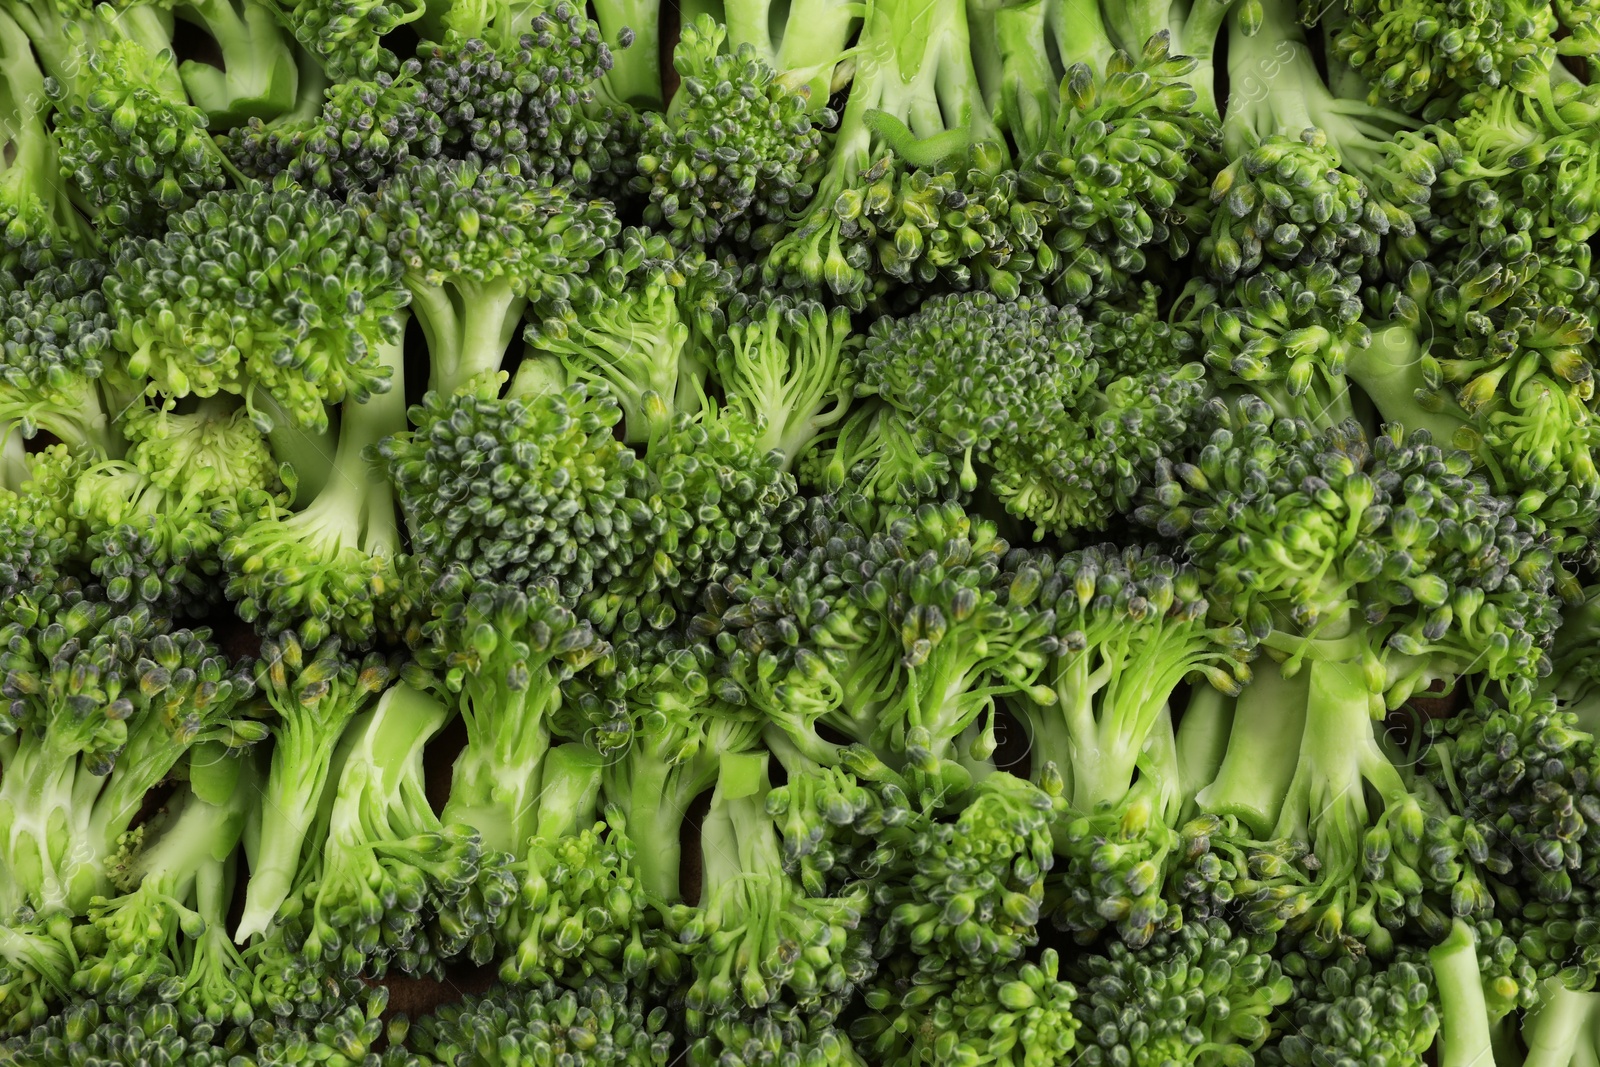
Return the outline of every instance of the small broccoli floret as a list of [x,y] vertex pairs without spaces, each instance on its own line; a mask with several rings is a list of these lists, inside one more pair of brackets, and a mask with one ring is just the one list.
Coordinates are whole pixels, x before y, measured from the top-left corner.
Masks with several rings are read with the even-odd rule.
[[[1203,99],[1189,83],[1199,64],[1193,57],[1169,52],[1169,39],[1160,35],[1113,54],[1103,65],[1074,62],[1059,87],[1060,103],[1053,122],[1026,143],[1028,154],[1019,171],[1021,196],[1050,206],[1033,269],[1063,302],[1078,303],[1125,288],[1146,269],[1147,250],[1163,249],[1177,258],[1188,254],[1193,215],[1203,214],[1205,178],[1201,169],[1211,162],[1219,136],[1209,99]],[[1091,3],[1070,6],[1093,10]]]
[[662,927],[663,902],[652,899],[643,885],[635,863],[636,851],[619,808],[609,807],[603,821],[576,827],[566,834],[538,835],[529,846],[527,860],[515,871],[520,885],[516,900],[508,907],[499,936],[510,951],[499,968],[502,981],[526,984],[556,980],[642,983],[660,971],[675,975],[677,950]]
[[407,165],[375,196],[367,222],[369,236],[388,248],[401,269],[429,347],[429,388],[446,396],[470,384],[476,377],[497,373],[525,309],[535,316],[545,334],[555,335],[576,319],[576,310],[597,303],[605,272],[599,261],[619,232],[615,215],[607,203],[579,199],[561,187],[546,185],[507,169],[470,162],[419,161]]
[[1089,1065],[1125,1063],[1141,1067],[1177,1063],[1203,1065],[1248,1063],[1271,1033],[1275,1012],[1290,999],[1293,983],[1270,953],[1272,938],[1238,936],[1222,919],[1190,923],[1171,933],[1161,933],[1138,950],[1114,941],[1103,955],[1089,953],[1068,965],[1082,991],[1073,1009],[1082,1026],[1078,1034],[1081,1060]]
[[500,986],[481,996],[470,997],[419,1020],[409,1034],[412,1047],[436,1061],[466,1067],[506,1067],[547,1056],[578,1067],[664,1067],[671,1059],[673,1039],[665,1006],[650,1007],[625,985],[593,982],[572,990],[548,982],[525,986]]
[[[241,994],[224,986],[214,989],[206,984],[211,961],[201,957],[214,946],[204,938],[221,918],[214,910],[231,873],[232,855],[242,833],[246,811],[257,786],[252,762],[211,743],[198,746],[191,755],[190,788],[169,802],[162,817],[141,826],[144,843],[119,873],[121,896],[91,900],[87,913],[88,923],[73,932],[82,958],[72,980],[75,990],[103,1002],[136,1004],[147,998],[157,998],[204,1011],[243,1006]],[[215,993],[227,998],[212,1005],[206,998]],[[227,946],[222,959],[238,960]],[[192,970],[188,958],[191,948],[196,956]]]
[[158,234],[166,228],[170,215],[190,209],[205,195],[223,187],[225,179],[222,154],[210,137],[206,113],[161,83],[172,67],[169,53],[156,56],[130,40],[100,44],[88,52],[83,76],[67,86],[52,82],[62,173],[71,180],[73,196],[102,232],[111,237]]
[[34,456],[17,487],[0,490],[0,598],[9,599],[16,594],[54,586],[64,576],[80,572],[84,537],[83,525],[71,516],[72,493],[84,465],[63,445],[55,445]]
[[558,392],[499,398],[497,381],[485,381],[476,390],[450,395],[431,390],[410,414],[416,431],[389,437],[378,446],[406,518],[413,553],[441,568],[460,565],[477,578],[520,587],[555,580],[566,598],[576,603],[598,589],[611,589],[652,562],[651,517],[638,488],[646,476],[633,451],[616,440],[613,431],[623,412],[608,394],[576,384]]
[[792,304],[774,300],[742,321],[729,321],[725,341],[717,346],[714,376],[725,392],[728,405],[759,426],[762,451],[780,450],[787,470],[807,451],[813,441],[841,420],[849,409],[854,387],[854,369],[848,355],[854,347],[849,314],[841,308],[830,311],[811,300]]
[[1232,86],[1223,142],[1231,162],[1213,179],[1211,232],[1197,246],[1212,273],[1224,279],[1253,270],[1266,259],[1287,265],[1334,259],[1349,252],[1375,258],[1386,236],[1406,237],[1415,233],[1418,214],[1442,166],[1438,150],[1414,134],[1415,123],[1405,115],[1335,97],[1319,74],[1297,21],[1293,0],[1271,0],[1260,7],[1261,25],[1246,24],[1242,7],[1231,15],[1229,62]]
[[381,633],[400,629],[400,583],[395,568],[401,545],[393,487],[371,460],[377,444],[406,427],[401,346],[384,344],[379,355],[385,390],[362,401],[348,400],[343,406],[333,472],[317,496],[297,512],[270,500],[228,535],[220,551],[228,576],[225,592],[241,618],[268,636],[292,629],[308,647],[333,634],[352,647],[369,647]]
[[1334,1058],[1368,1062],[1375,1057],[1394,1064],[1422,1064],[1424,1053],[1433,1045],[1440,1026],[1432,973],[1427,960],[1412,952],[1386,965],[1363,955],[1339,959],[1322,964],[1301,985],[1308,987],[1292,1009],[1282,1038],[1260,1051],[1262,1063],[1306,1067]]
[[1371,103],[1387,100],[1411,112],[1431,117],[1452,106],[1463,94],[1487,91],[1504,84],[1526,91],[1545,78],[1556,57],[1556,15],[1551,5],[1518,0],[1483,2],[1440,2],[1436,0],[1358,0],[1347,5],[1331,23],[1330,52],[1369,80]]
[[68,186],[59,180],[59,155],[56,139],[46,124],[49,108],[45,77],[36,59],[28,36],[8,12],[0,12],[0,59],[4,60],[0,84],[0,100],[4,106],[5,121],[0,124],[0,141],[6,149],[0,171],[0,268],[10,271],[22,268],[29,271],[73,257],[72,245],[80,240],[80,225],[68,196]]
[[569,382],[600,383],[618,400],[625,414],[623,439],[638,446],[669,430],[678,413],[697,414],[701,407],[703,369],[698,364],[689,326],[678,310],[677,291],[662,278],[651,278],[623,290],[615,299],[583,312],[563,331],[553,336],[546,323],[531,324],[526,334],[532,350],[558,357]]
[[122,445],[111,428],[99,380],[106,374],[113,321],[100,288],[105,268],[96,260],[74,259],[56,264],[17,265],[17,271],[0,273],[0,318],[7,342],[0,356],[0,419],[8,434],[32,439],[41,429],[72,447],[80,457],[116,458]]
[[348,725],[367,701],[387,686],[393,667],[375,652],[358,661],[345,653],[336,637],[315,646],[305,645],[291,632],[263,643],[258,683],[277,718],[271,725],[275,742],[261,809],[264,815],[258,844],[253,855],[244,910],[234,935],[239,944],[264,931],[288,898],[301,863],[301,852],[329,778],[335,748]]
[[239,1044],[230,1028],[219,1028],[210,1023],[190,1024],[176,1006],[166,1003],[110,1004],[91,999],[74,1003],[30,1031],[0,1045],[0,1062],[42,1064],[92,1062],[110,1067],[137,1067],[156,1062],[182,1063],[196,1067],[225,1067],[236,1059]]
[[338,197],[375,190],[409,158],[434,159],[442,145],[442,121],[430,108],[420,78],[421,66],[410,59],[395,72],[376,72],[368,78],[354,78],[329,85],[304,83],[296,108],[267,123],[257,117],[228,131],[219,143],[232,164],[247,176],[267,180],[285,180]]
[[1080,995],[1074,984],[1061,976],[1061,958],[1054,948],[1046,948],[1037,962],[1015,963],[992,972],[975,974],[956,982],[903,980],[879,981],[866,992],[865,1002],[871,1013],[854,1022],[850,1030],[864,1055],[893,1055],[892,1063],[960,1062],[987,1067],[1040,1067],[1079,1056],[1081,1024],[1075,1010]]
[[597,91],[613,65],[613,53],[601,39],[601,29],[580,6],[562,2],[547,5],[459,4],[447,8],[438,37],[419,46],[425,108],[439,116],[445,153],[501,166],[517,165],[525,177],[560,181],[581,189],[612,190],[625,186],[633,168],[635,119],[630,110],[600,103]]
[[290,30],[296,40],[333,78],[369,77],[381,71],[392,71],[400,60],[381,42],[384,37],[422,18],[426,5],[416,0],[269,0],[282,23]]
[[149,377],[151,395],[211,397],[222,391],[249,397],[253,390],[269,391],[301,426],[326,426],[325,404],[364,400],[382,391],[393,373],[385,354],[399,343],[405,294],[400,284],[401,266],[379,245],[361,239],[360,213],[317,193],[289,186],[278,190],[224,191],[170,217],[163,238],[134,238],[120,243],[105,289],[116,324],[111,341],[125,357],[125,371],[135,379]]
[[602,666],[612,650],[562,602],[553,581],[547,579],[516,585],[475,578],[462,566],[452,565],[437,571],[431,581],[433,616],[422,625],[414,651],[420,664],[439,673],[466,726],[467,742],[454,766],[450,796],[441,816],[446,824],[469,826],[479,831],[485,846],[520,862],[539,825],[541,793],[557,791],[556,781],[542,782],[540,770],[550,746],[551,723],[563,712],[563,685],[588,666]]
[[690,1031],[699,1033],[721,1014],[786,1002],[802,1011],[815,1009],[831,1016],[853,988],[870,977],[873,967],[870,948],[859,928],[868,899],[865,885],[846,896],[814,897],[784,871],[777,832],[767,811],[767,756],[753,753],[723,755],[711,804],[701,830],[704,879],[699,908],[678,907],[674,919],[693,979],[685,995]]
[[828,110],[813,113],[806,95],[786,86],[748,44],[719,55],[728,31],[706,14],[684,26],[672,57],[681,82],[665,114],[646,113],[633,189],[650,197],[644,219],[652,225],[666,224],[676,245],[712,245],[724,239],[747,245],[756,229],[771,223],[780,223],[807,210],[820,169],[822,132],[834,119]]

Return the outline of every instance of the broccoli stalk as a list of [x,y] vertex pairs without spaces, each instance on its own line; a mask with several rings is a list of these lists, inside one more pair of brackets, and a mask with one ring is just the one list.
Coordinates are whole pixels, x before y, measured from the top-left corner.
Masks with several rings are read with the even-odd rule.
[[299,69],[291,41],[283,35],[268,0],[178,0],[176,15],[205,29],[220,47],[222,67],[190,60],[179,64],[178,71],[191,100],[209,115],[214,129],[225,130],[254,118],[269,120],[293,109],[298,91]]
[[[1213,64],[1217,43],[1229,14],[1239,0],[1195,0],[1191,4],[1175,0],[1131,0],[1105,5],[1105,13],[1113,35],[1121,49],[1135,56],[1143,51],[1151,38],[1160,33],[1168,34],[1171,54],[1191,57],[1198,66],[1188,79],[1200,98],[1200,109],[1214,119],[1217,115],[1214,85]],[[1248,37],[1255,32],[1253,16],[1240,18],[1240,32]],[[1077,5],[1071,0],[1058,0],[1059,6],[1070,8]]]
[[[168,999],[185,998],[207,976],[204,965],[196,973],[186,966],[191,950],[200,964],[208,948],[202,939],[215,923],[220,884],[224,882],[244,825],[246,809],[255,797],[253,777],[242,773],[249,761],[212,742],[196,747],[191,757],[190,788],[168,806],[165,819],[158,820],[160,836],[131,857],[118,879],[125,894],[114,898],[96,897],[88,906],[88,927],[80,933],[80,944],[89,945],[73,985],[81,992],[110,1001],[136,1001],[149,993]],[[203,987],[195,1000],[199,1001],[212,990]],[[156,828],[147,826],[140,831],[146,837]]]
[[662,80],[660,14],[659,6],[649,0],[600,0],[592,4],[603,40],[612,52],[612,66],[598,84],[602,97],[614,103],[643,110],[661,111],[664,101],[664,84]]
[[[1495,1056],[1490,1021],[1478,959],[1478,943],[1472,927],[1457,918],[1451,923],[1449,935],[1428,953],[1438,994],[1440,1022],[1438,1060],[1439,1067],[1495,1067]],[[1545,1061],[1534,1055],[1531,1048],[1523,1067],[1545,1067]]]
[[315,646],[332,634],[357,647],[372,643],[398,587],[392,571],[401,543],[392,486],[369,460],[369,450],[407,428],[401,345],[383,344],[379,361],[390,373],[385,390],[362,401],[348,400],[343,408],[338,442],[327,483],[305,509],[286,515],[277,509],[236,531],[221,549],[229,574],[227,592],[242,619],[270,635],[292,627],[306,646]]
[[783,5],[782,25],[775,26],[774,0],[727,0],[721,6],[720,19],[726,25],[730,49],[736,50],[747,43],[790,87],[806,91],[812,110],[825,108],[832,94],[845,86],[851,71],[847,61],[849,40],[869,7],[858,0],[801,0]]
[[[354,721],[346,731],[336,793],[328,813],[326,838],[308,860],[314,870],[286,919],[302,952],[313,962],[326,961],[337,974],[382,974],[392,967],[408,973],[437,973],[444,957],[481,935],[494,916],[473,916],[459,906],[478,878],[479,843],[475,832],[445,822],[433,813],[425,793],[422,750],[449,718],[445,703],[403,682],[387,690],[373,709]],[[421,934],[426,924],[441,924],[448,935],[441,944]]]
[[376,653],[357,663],[345,657],[337,638],[316,647],[305,646],[291,632],[263,644],[259,684],[277,716],[271,765],[263,795],[260,837],[252,856],[244,909],[234,935],[239,944],[265,932],[288,897],[301,866],[301,854],[326,792],[336,749],[348,725],[367,700],[386,686],[392,669]]
[[1286,678],[1279,666],[1267,656],[1253,666],[1251,683],[1239,695],[1221,766],[1196,795],[1196,803],[1203,811],[1222,816],[1232,816],[1259,835],[1269,834],[1275,826],[1296,767],[1282,758],[1282,753],[1298,751],[1304,726],[1309,674],[1303,671]]
[[[1537,1006],[1527,1014],[1522,1027],[1522,1039],[1528,1049],[1522,1067],[1570,1067],[1588,1061],[1579,1050],[1592,1039],[1590,1031],[1600,1007],[1600,997],[1596,993],[1572,990],[1560,979],[1551,979],[1541,985]],[[1451,1054],[1452,1067],[1465,1062]],[[1485,1062],[1494,1063],[1485,1056]]]

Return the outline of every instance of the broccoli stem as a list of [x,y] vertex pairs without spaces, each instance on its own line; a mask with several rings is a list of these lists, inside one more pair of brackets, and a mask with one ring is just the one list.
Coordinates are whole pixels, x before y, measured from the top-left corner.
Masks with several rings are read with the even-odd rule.
[[[1060,78],[1042,44],[1051,32],[1051,17],[1072,18],[1074,13],[1062,10],[1085,4],[1048,4],[1038,0],[1022,6],[1005,6],[995,12],[992,30],[999,68],[986,76],[979,72],[991,110],[998,114],[1000,125],[1010,132],[1021,153],[1029,155],[1045,146],[1060,106]],[[1094,62],[1096,72],[1105,70],[1103,64],[1110,56],[1110,46],[1103,32],[1095,39],[1096,26],[1056,26],[1056,32],[1074,35],[1064,38],[1073,48],[1074,61]],[[1086,3],[1098,17],[1097,4]]]
[[683,823],[689,809],[697,797],[716,780],[718,762],[713,754],[701,753],[675,765],[661,752],[642,752],[630,758],[629,777],[623,796],[610,798],[624,809],[630,834],[637,847],[636,866],[642,886],[655,898],[669,903],[682,900],[680,877],[682,848],[681,837]]
[[416,275],[407,275],[406,283],[412,294],[412,305],[425,336],[430,355],[429,389],[451,395],[480,376],[498,373],[527,303],[526,298],[517,294],[507,279],[498,277],[482,283],[456,277],[447,285],[432,285]]
[[1197,794],[1196,801],[1203,812],[1236,818],[1259,836],[1269,833],[1278,820],[1289,786],[1295,775],[1305,721],[1310,678],[1306,669],[1286,679],[1277,663],[1264,656],[1256,663],[1253,679],[1237,698],[1225,756],[1214,780]]
[[545,755],[535,836],[548,841],[572,835],[595,823],[604,759],[593,747],[578,743],[568,743],[553,748]]
[[[1595,993],[1572,991],[1557,977],[1543,983],[1537,1004],[1530,1013],[1523,1027],[1523,1038],[1528,1050],[1521,1067],[1569,1067],[1590,1023],[1596,1016],[1596,1006],[1600,999]],[[1463,1062],[1446,1044],[1448,1060],[1441,1056],[1440,1067],[1462,1067]],[[1443,978],[1437,980],[1443,997]]]
[[[1439,996],[1440,1020],[1438,1067],[1494,1067],[1495,1060],[1477,952],[1476,938],[1471,927],[1458,918],[1453,920],[1450,933],[1443,942],[1431,949],[1429,955]],[[1531,1052],[1523,1067],[1546,1067],[1537,1062]]]
[[521,859],[537,825],[543,764],[551,743],[547,716],[561,696],[556,682],[536,674],[526,689],[511,692],[500,686],[483,684],[462,703],[462,716],[469,740],[453,766],[451,792],[440,817],[444,823],[467,825],[479,831],[485,846]]
[[185,0],[179,14],[207,30],[221,49],[223,67],[189,60],[179,64],[179,74],[192,102],[207,113],[213,129],[220,132],[256,117],[268,120],[291,109],[296,103],[299,72],[290,43],[280,31],[268,4],[246,3],[241,14],[232,0]]
[[1103,74],[1107,63],[1118,50],[1108,33],[1106,22],[1098,0],[1051,0],[1045,5],[1052,38],[1060,49],[1062,66],[1067,69],[1079,63],[1086,64],[1095,74]]
[[1196,682],[1179,723],[1176,738],[1180,787],[1186,807],[1196,802],[1198,793],[1217,778],[1227,754],[1234,713],[1234,700],[1210,685]]
[[[813,110],[825,108],[832,93],[843,87],[839,74],[846,57],[851,35],[865,13],[867,5],[856,0],[795,0],[787,5],[783,24],[775,39],[770,0],[729,0],[723,7],[721,20],[727,25],[730,51],[748,43],[779,75],[782,82],[807,93]],[[690,22],[693,14],[686,8],[683,13],[684,25]]]
[[[654,0],[596,0],[593,9],[604,41],[612,52],[613,66],[602,79],[603,93],[613,101],[643,110],[662,111],[664,89],[661,67],[660,10]],[[623,30],[632,30],[632,44],[625,47],[619,45]]]
[[1263,24],[1257,33],[1249,34],[1238,13],[1230,19],[1228,61],[1230,84],[1228,111],[1223,123],[1225,147],[1234,158],[1250,147],[1273,135],[1295,138],[1308,129],[1317,126],[1308,103],[1309,89],[1326,94],[1299,26],[1293,5],[1276,0],[1265,0]]
[[1413,330],[1403,325],[1391,324],[1373,329],[1371,345],[1350,354],[1346,366],[1346,376],[1364,390],[1386,423],[1400,423],[1407,431],[1428,430],[1436,444],[1446,448],[1452,447],[1458,432],[1468,425],[1468,417],[1451,402],[1437,412],[1428,410],[1417,400],[1417,392],[1426,385],[1422,371],[1423,347]]
[[9,915],[26,906],[45,914],[66,907],[68,896],[58,866],[81,836],[78,831],[103,779],[82,772],[76,751],[47,726],[42,734],[17,734],[0,743],[0,829],[4,863],[0,863],[0,914]]

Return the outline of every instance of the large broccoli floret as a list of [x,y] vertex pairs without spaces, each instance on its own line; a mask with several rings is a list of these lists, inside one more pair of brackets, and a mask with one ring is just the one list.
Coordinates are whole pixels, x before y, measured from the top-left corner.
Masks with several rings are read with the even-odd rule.
[[[1536,527],[1471,473],[1467,455],[1441,452],[1422,435],[1403,438],[1397,430],[1370,440],[1353,423],[1319,434],[1303,423],[1275,418],[1256,400],[1216,409],[1219,424],[1198,465],[1174,467],[1140,516],[1172,534],[1184,533],[1220,618],[1238,620],[1281,664],[1283,677],[1309,672],[1305,688],[1263,701],[1240,698],[1219,779],[1200,794],[1201,805],[1317,856],[1305,889],[1283,888],[1287,916],[1315,938],[1386,941],[1387,930],[1416,921],[1439,937],[1448,914],[1474,915],[1487,908],[1488,896],[1460,841],[1440,819],[1438,797],[1415,787],[1378,742],[1372,721],[1438,680],[1478,674],[1524,690],[1550,668],[1545,648],[1555,615],[1552,557]],[[1288,781],[1287,794],[1261,786]]]
[[833,115],[825,110],[813,113],[806,95],[784,84],[749,44],[719,55],[729,31],[705,14],[684,26],[672,57],[681,83],[664,116],[648,112],[643,121],[638,168],[632,187],[650,197],[644,219],[652,225],[668,225],[675,244],[710,245],[725,239],[746,245],[761,226],[782,222],[807,210],[821,163],[822,128],[832,124]]
[[223,391],[249,397],[255,389],[271,393],[301,426],[326,426],[325,404],[364,400],[385,388],[394,372],[384,354],[399,344],[406,293],[400,284],[401,266],[379,245],[363,240],[360,213],[321,194],[289,186],[281,189],[220,192],[168,218],[168,231],[162,238],[136,238],[121,242],[105,289],[116,323],[112,339],[133,379],[149,377],[151,395],[209,397]]
[[1084,939],[1113,922],[1124,939],[1137,946],[1178,921],[1166,898],[1168,869],[1184,851],[1181,785],[1169,706],[1178,687],[1188,679],[1233,694],[1250,675],[1243,661],[1244,633],[1209,621],[1198,572],[1150,549],[1103,546],[1056,558],[1020,553],[1011,563],[1011,599],[1049,618],[1054,628],[1045,668],[1010,703],[1030,732],[1030,759],[1037,777],[1051,769],[1063,779],[1071,810],[1055,823],[1058,848],[1066,858],[1063,899],[1056,905],[1055,919]]
[[632,112],[599,102],[597,94],[614,62],[614,53],[601,38],[601,27],[579,6],[564,2],[525,5],[496,2],[448,4],[419,50],[424,108],[439,117],[445,154],[503,166],[517,165],[525,177],[557,180],[580,189],[621,189],[629,179],[637,150]]

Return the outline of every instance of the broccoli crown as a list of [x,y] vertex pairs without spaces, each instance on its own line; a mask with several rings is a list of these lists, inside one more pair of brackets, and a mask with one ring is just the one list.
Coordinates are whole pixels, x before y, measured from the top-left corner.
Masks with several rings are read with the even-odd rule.
[[113,321],[99,286],[105,269],[93,260],[76,259],[59,264],[0,275],[0,321],[4,326],[6,342],[0,356],[0,417],[18,424],[24,436],[32,436],[37,429],[46,429],[68,443],[105,450],[104,410],[93,383],[104,374]]
[[[1167,536],[1181,536],[1206,575],[1213,603],[1262,639],[1272,630],[1275,610],[1305,636],[1339,638],[1351,632],[1351,615],[1359,610],[1370,654],[1381,662],[1387,654],[1452,660],[1495,678],[1534,680],[1550,670],[1546,646],[1555,624],[1553,560],[1538,528],[1520,514],[1516,501],[1494,494],[1484,480],[1472,474],[1470,457],[1434,447],[1425,431],[1406,436],[1393,426],[1371,439],[1353,421],[1320,433],[1302,421],[1275,417],[1264,403],[1249,397],[1230,406],[1214,401],[1211,411],[1214,429],[1196,464],[1162,464],[1160,480],[1138,516]],[[1397,661],[1374,679],[1377,690],[1415,681]]]
[[1597,759],[1592,738],[1580,729],[1576,717],[1548,697],[1514,701],[1509,707],[1480,695],[1472,705],[1449,719],[1432,723],[1433,742],[1424,752],[1423,765],[1434,784],[1453,798],[1453,808],[1469,821],[1469,845],[1492,876],[1519,887],[1530,898],[1559,903],[1570,898],[1575,884],[1590,884],[1600,805],[1596,792]]
[[559,392],[501,399],[493,383],[454,396],[431,392],[410,412],[415,431],[386,439],[379,447],[407,520],[414,553],[442,569],[457,564],[476,578],[511,585],[531,585],[543,579],[558,580],[565,595],[577,601],[595,590],[624,585],[653,560],[653,518],[639,489],[645,474],[634,452],[616,440],[613,431],[623,414],[605,390],[576,385]]
[[896,978],[878,982],[865,994],[870,1013],[854,1022],[850,1031],[866,1053],[893,1055],[892,1063],[925,1064],[957,1062],[998,1067],[1037,1067],[1081,1055],[1081,1024],[1075,1010],[1080,995],[1076,986],[1061,975],[1061,959],[1055,948],[1046,948],[1037,961],[1022,961],[955,981],[931,982]]
[[1306,993],[1297,999],[1281,1037],[1259,1052],[1264,1063],[1303,1067],[1332,1062],[1372,1062],[1375,1058],[1391,1064],[1422,1064],[1441,1022],[1434,1003],[1433,974],[1426,960],[1409,953],[1387,964],[1362,956],[1340,958],[1312,967],[1310,976],[1299,980]]
[[1155,246],[1180,257],[1188,253],[1190,223],[1187,216],[1203,203],[1204,179],[1201,166],[1216,149],[1219,133],[1187,78],[1199,64],[1190,57],[1169,54],[1169,38],[1160,35],[1140,44],[1140,54],[1114,53],[1101,72],[1084,63],[1073,63],[1062,83],[1055,122],[1020,168],[1020,194],[1050,207],[1040,245],[1054,255],[1035,264],[1055,267],[1046,274],[1062,301],[1081,304],[1096,295],[1119,292],[1146,269],[1146,247]]
[[432,159],[442,146],[442,120],[429,107],[419,77],[421,70],[418,60],[408,60],[395,72],[377,71],[369,77],[343,80],[329,86],[314,115],[287,114],[270,123],[254,118],[219,137],[219,144],[233,165],[247,176],[267,180],[288,180],[301,187],[316,189],[337,197],[378,188],[408,158]]
[[596,87],[614,63],[598,27],[581,8],[562,2],[536,9],[529,20],[509,26],[470,26],[457,17],[439,42],[424,42],[419,49],[424,107],[440,121],[443,147],[447,154],[502,164],[516,163],[526,176],[569,182],[577,188],[610,187],[624,180],[633,152],[630,116],[596,102]]
[[84,533],[81,525],[70,516],[71,490],[81,464],[71,458],[65,446],[56,445],[34,461],[31,480],[20,491],[0,490],[0,592],[6,599],[29,590],[53,587],[64,575],[76,572],[82,557]]
[[104,1004],[92,999],[74,1003],[57,1015],[0,1046],[0,1062],[42,1064],[97,1063],[113,1067],[139,1067],[152,1063],[182,1063],[202,1067],[228,1067],[245,1047],[245,1031],[188,1021],[176,1007],[168,1003]]
[[472,996],[419,1020],[409,1035],[412,1047],[437,1062],[476,1067],[504,1067],[546,1057],[575,1065],[616,1065],[620,1067],[664,1067],[670,1060],[673,1040],[665,1007],[647,1005],[625,985],[591,981],[579,989],[563,988],[551,982],[498,987],[480,996]]
[[1499,1],[1457,2],[1431,0],[1362,0],[1349,6],[1348,15],[1332,38],[1331,53],[1371,81],[1370,100],[1387,100],[1415,113],[1437,114],[1463,94],[1508,85],[1527,92],[1545,76],[1555,59],[1556,13],[1549,4]]
[[201,197],[225,186],[222,156],[211,139],[204,111],[164,91],[157,80],[165,61],[149,55],[142,46],[127,40],[98,45],[89,52],[77,95],[54,83],[61,170],[73,181],[77,193],[100,229],[108,235],[157,234],[167,227],[169,215],[192,208]]
[[1072,1008],[1081,1025],[1078,1037],[1081,1058],[1088,1064],[1125,1063],[1139,1065],[1174,1063],[1214,1064],[1251,1062],[1251,1055],[1270,1035],[1273,1014],[1290,998],[1293,983],[1270,953],[1271,940],[1238,935],[1220,918],[1186,924],[1175,932],[1159,934],[1138,950],[1114,941],[1104,955],[1090,953],[1075,960],[1072,972],[1082,992]]
[[705,14],[683,27],[672,58],[682,82],[666,115],[646,113],[640,136],[639,173],[629,187],[650,197],[645,221],[669,227],[675,244],[710,245],[725,239],[744,244],[763,225],[782,222],[808,208],[821,162],[822,128],[833,123],[831,111],[813,112],[807,95],[785,84],[747,42],[729,54],[721,52],[728,30]]
[[149,377],[151,393],[172,397],[232,393],[247,396],[253,387],[268,391],[300,426],[326,427],[326,405],[383,392],[390,383],[377,351],[400,337],[399,313],[407,301],[398,263],[379,245],[363,240],[360,213],[321,194],[288,186],[275,190],[221,191],[170,217],[164,236],[122,241],[105,288],[116,323],[112,338],[133,378]]

